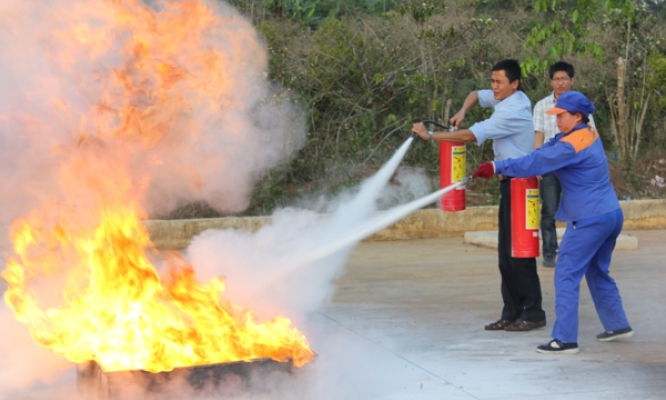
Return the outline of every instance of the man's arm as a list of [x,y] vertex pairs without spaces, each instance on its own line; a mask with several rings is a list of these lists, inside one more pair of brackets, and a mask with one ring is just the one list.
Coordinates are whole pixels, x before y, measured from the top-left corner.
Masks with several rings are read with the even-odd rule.
[[443,141],[458,142],[472,142],[476,141],[476,138],[472,131],[466,129],[456,131],[448,132],[433,132],[433,140]]
[[544,98],[543,100],[538,101],[534,108],[533,113],[533,122],[535,130],[535,139],[534,148],[535,150],[539,148],[544,144],[545,138],[545,115]]
[[[476,136],[469,130],[465,129],[461,130],[449,132],[442,131],[438,132],[433,132],[432,140],[444,141],[457,142],[471,142],[476,141]],[[424,140],[429,140],[429,134],[423,123],[419,122],[420,123],[414,123],[413,126],[412,131],[416,133],[420,137]]]
[[462,107],[449,121],[455,125],[455,126],[460,127],[465,117],[465,112],[478,103],[478,95],[477,91],[471,91],[465,100]]
[[534,148],[535,150],[539,148],[544,144],[545,136],[543,132],[537,130],[536,132],[535,130],[535,141]]

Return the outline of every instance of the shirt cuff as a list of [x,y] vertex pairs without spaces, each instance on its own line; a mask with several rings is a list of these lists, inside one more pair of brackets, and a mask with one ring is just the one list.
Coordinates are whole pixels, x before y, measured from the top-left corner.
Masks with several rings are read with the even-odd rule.
[[479,146],[483,145],[482,144],[486,139],[486,135],[485,128],[481,122],[477,122],[468,129],[474,134],[474,135],[476,139],[476,144]]
[[494,162],[495,170],[495,175],[500,174],[507,175],[505,174],[506,162],[508,160],[496,160],[492,162]]

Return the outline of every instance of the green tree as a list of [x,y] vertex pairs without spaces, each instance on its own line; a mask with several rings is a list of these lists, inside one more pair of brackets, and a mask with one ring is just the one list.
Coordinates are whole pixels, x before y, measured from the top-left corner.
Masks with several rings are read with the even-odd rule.
[[[532,50],[532,56],[526,59],[523,64],[525,74],[537,71],[543,71],[554,61],[562,58],[567,54],[573,54],[583,55],[588,53],[601,62],[603,58],[603,52],[600,46],[592,41],[588,28],[591,22],[599,22],[601,18],[619,14],[620,18],[632,24],[634,16],[634,6],[631,0],[550,0],[535,0],[535,12],[542,14],[543,20],[537,23],[533,28],[525,43],[526,47]],[[539,54],[538,50],[547,48],[546,54]]]
[[[651,34],[658,21],[657,17],[643,2],[635,3],[630,0],[555,0],[548,2],[544,0],[536,0],[535,9],[544,19],[533,28],[525,43],[526,47],[532,51],[532,55],[525,60],[523,66],[526,74],[542,72],[553,62],[566,56],[584,56],[590,53],[597,61],[616,64],[616,72],[607,95],[611,119],[610,130],[621,159],[628,160],[637,158],[641,144],[646,115],[650,105],[654,103],[653,98],[656,88],[650,88],[648,83],[653,81],[651,65],[657,62],[648,63],[648,56],[656,50],[659,40]],[[617,31],[614,42],[602,49],[596,40],[600,36],[590,27],[603,27]]]

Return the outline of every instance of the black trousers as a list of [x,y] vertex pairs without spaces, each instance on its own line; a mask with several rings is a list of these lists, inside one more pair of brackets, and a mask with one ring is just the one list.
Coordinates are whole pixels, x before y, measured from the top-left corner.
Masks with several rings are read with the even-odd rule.
[[542,306],[542,296],[535,258],[515,258],[511,256],[511,194],[510,185],[511,179],[505,179],[500,182],[499,233],[498,249],[499,257],[499,268],[502,280],[501,285],[501,291],[504,304],[501,318],[513,321],[519,319],[534,322],[542,321],[546,319]]
[[542,204],[541,211],[541,231],[543,242],[542,250],[544,258],[551,257],[556,257],[558,248],[555,220],[554,217],[557,211],[560,200],[562,189],[559,181],[555,174],[551,172],[543,175],[539,185]]

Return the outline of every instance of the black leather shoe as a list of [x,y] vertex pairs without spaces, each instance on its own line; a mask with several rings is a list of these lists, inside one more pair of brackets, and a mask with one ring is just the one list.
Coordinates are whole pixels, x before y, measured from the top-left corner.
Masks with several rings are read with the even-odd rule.
[[522,320],[519,319],[512,324],[506,326],[503,330],[517,332],[528,331],[539,328],[546,326],[546,320],[534,322],[530,321]]

